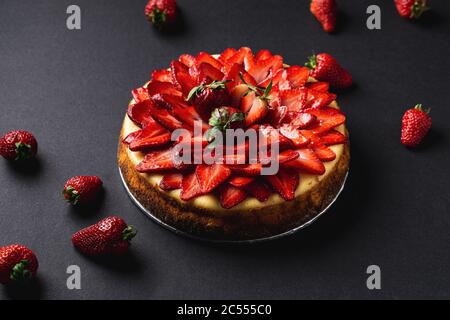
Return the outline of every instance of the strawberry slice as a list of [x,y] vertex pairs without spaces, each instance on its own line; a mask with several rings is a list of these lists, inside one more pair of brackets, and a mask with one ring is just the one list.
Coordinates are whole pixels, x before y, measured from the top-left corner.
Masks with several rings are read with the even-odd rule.
[[132,95],[135,102],[137,103],[150,99],[150,97],[146,88],[142,87],[132,90]]
[[280,168],[279,172],[275,175],[269,176],[264,177],[269,183],[272,187],[284,200],[289,201],[293,200],[295,197],[295,192],[299,184],[299,174],[295,170],[283,168]]
[[233,176],[229,179],[228,183],[235,187],[239,187],[238,188],[245,186],[254,181],[254,179],[253,177],[245,176]]
[[309,139],[302,135],[302,134],[299,129],[297,129],[289,124],[285,124],[280,127],[280,133],[284,136],[292,141],[297,148],[305,146],[309,143]]
[[243,201],[247,198],[247,193],[243,190],[239,188],[235,187],[231,185],[224,185],[220,188],[219,193],[219,200],[222,207],[226,209],[229,209],[237,205]]
[[163,145],[171,141],[171,133],[156,122],[151,123],[146,125],[144,129],[141,130],[139,135],[136,135],[133,141],[129,145],[130,151],[144,151],[149,148]]
[[170,67],[170,74],[172,79],[172,83],[176,86],[177,89],[181,89],[181,86],[178,80],[178,74],[189,74],[189,69],[187,66],[180,62],[176,60],[175,60],[171,62]]
[[246,71],[245,70],[243,65],[237,64],[233,64],[226,74],[225,79],[230,81],[226,84],[228,90],[231,91],[235,86],[243,84],[240,74],[242,74],[243,77],[246,83],[251,85],[256,86],[256,80]]
[[145,155],[144,160],[137,165],[136,168],[137,171],[142,173],[155,172],[163,171],[175,168],[174,167],[172,159],[172,150],[170,149],[160,151],[154,151],[149,153]]
[[268,125],[261,125],[258,129],[263,137],[258,141],[260,148],[264,147],[266,145],[270,146],[272,144],[278,143],[279,147],[280,150],[284,150],[293,147],[293,144],[290,139],[287,138],[281,134],[279,134],[279,131]]
[[329,146],[330,145],[342,144],[346,142],[347,140],[346,136],[339,132],[335,130],[331,130],[320,135],[320,141],[324,144]]
[[299,112],[303,109],[305,105],[307,100],[308,94],[307,90],[303,88],[295,88],[297,89],[293,89],[282,91],[280,93],[280,105],[288,107],[288,111],[292,111]]
[[[256,96],[255,92],[249,92],[247,95],[243,96],[240,102],[240,109],[244,112],[246,113],[249,112],[255,102]],[[247,85],[242,85],[245,86]],[[247,89],[248,91],[248,86]]]
[[157,70],[153,71],[151,76],[154,82],[155,81],[162,82],[166,82],[171,83],[172,81],[171,74],[170,76],[170,71],[166,69],[160,69],[162,70]]
[[331,161],[335,159],[336,158],[336,154],[327,146],[321,142],[320,138],[316,134],[311,131],[307,130],[301,130],[302,134],[310,140],[310,147],[321,161]]
[[261,174],[262,166],[259,162],[255,164],[248,164],[238,165],[240,164],[232,165],[228,165],[229,168],[231,168],[232,172],[237,175],[252,176],[258,176]]
[[277,55],[264,60],[255,60],[249,58],[245,60],[246,69],[249,74],[255,79],[258,84],[266,80],[269,76],[274,75],[277,71],[283,67],[283,60],[281,56]]
[[263,202],[267,201],[271,194],[272,193],[270,189],[265,183],[262,179],[258,179],[253,182],[244,186],[243,189],[249,194],[257,199],[258,201]]
[[233,64],[237,64],[241,65],[243,64],[245,59],[248,58],[252,58],[253,55],[251,49],[247,47],[242,47],[232,56],[227,60],[225,65],[225,69],[229,70],[229,66],[230,68]]
[[316,117],[309,113],[299,112],[293,112],[289,114],[290,121],[290,125],[295,128],[301,129],[309,127],[315,123],[316,119]]
[[158,94],[165,94],[182,97],[182,92],[178,90],[175,86],[168,82],[151,81],[147,86],[147,89],[150,96],[151,97]]
[[320,108],[329,106],[336,98],[337,96],[334,94],[327,92],[321,92],[310,89],[308,89],[308,93],[307,102],[305,106],[305,109],[313,108]]
[[269,109],[267,119],[270,124],[275,127],[277,127],[286,121],[285,120],[286,116],[288,115],[287,106],[280,106]]
[[244,96],[245,94],[248,90],[248,86],[244,84],[240,84],[231,89],[230,94],[231,101],[231,105],[239,108],[241,104],[241,100]]
[[185,201],[191,200],[192,199],[203,194],[200,187],[197,177],[195,173],[191,173],[183,177],[182,184],[182,190],[180,194],[180,198]]
[[222,64],[226,63],[227,60],[237,53],[237,50],[233,48],[228,48],[222,52],[218,59]]
[[208,84],[215,80],[221,81],[224,77],[224,75],[221,71],[210,64],[204,62],[199,65],[198,70],[199,73],[198,78],[198,83]]
[[181,173],[169,173],[165,175],[164,175],[162,179],[159,184],[159,186],[161,189],[166,191],[180,189],[182,188],[182,184],[183,176]]
[[328,92],[330,87],[329,83],[325,82],[311,82],[306,84],[306,86],[310,89],[319,92],[327,93]]
[[199,182],[201,191],[204,193],[208,193],[220,185],[228,179],[231,174],[231,170],[226,166],[221,164],[217,164],[209,165],[201,164],[196,167],[195,173]]
[[[199,67],[202,63],[206,63],[212,66],[216,69],[221,70],[223,66],[223,65],[220,61],[216,59],[208,53],[204,52],[200,52],[197,56],[196,58],[197,64]],[[220,79],[212,79],[215,80],[222,80],[222,78]]]
[[314,131],[318,133],[322,133],[329,130],[334,128],[344,123],[346,118],[344,114],[339,110],[334,108],[328,107],[323,107],[325,108],[308,110],[309,113],[317,117],[318,125],[314,127]]
[[207,130],[209,126],[204,122],[202,121],[201,117],[194,108],[193,106],[190,106],[180,97],[169,95],[162,95],[162,98],[171,106],[172,112],[175,116],[179,120],[184,123],[187,128],[192,129],[195,121],[200,121],[202,125],[203,130]]
[[308,148],[304,148],[295,150],[298,154],[298,158],[292,161],[284,163],[283,166],[288,168],[297,169],[304,173],[308,173],[318,175],[325,173],[325,166],[316,155],[312,149]]
[[179,58],[178,60],[182,63],[187,67],[190,68],[195,65],[196,61],[196,58],[193,56],[189,54],[182,54]]
[[292,66],[288,68],[287,69],[287,80],[289,81],[291,88],[296,88],[303,87],[306,83],[308,81],[309,75],[309,69],[305,67],[296,66]]
[[294,160],[299,157],[298,153],[293,150],[289,149],[284,151],[283,151],[279,154],[278,158],[278,162],[281,164]]
[[150,104],[150,100],[146,100],[138,103],[129,105],[127,113],[129,118],[139,126],[142,128],[151,123],[155,122],[151,115]]
[[274,56],[273,55],[270,51],[266,49],[262,49],[255,55],[255,59],[258,60],[265,60],[270,58]]
[[175,76],[177,77],[177,81],[179,84],[184,97],[187,97],[190,92],[193,88],[197,86],[197,82],[193,80],[189,74],[187,73],[179,73]]
[[126,136],[122,141],[124,143],[129,145],[133,140],[141,134],[141,130],[137,130],[137,131],[131,133]]
[[267,101],[262,99],[258,97],[254,97],[250,109],[246,115],[244,123],[245,126],[250,126],[255,123],[256,123],[262,119],[267,114],[268,110],[268,108]]
[[178,129],[183,127],[183,123],[181,122],[170,113],[165,107],[160,107],[162,106],[158,102],[154,102],[149,104],[150,108],[150,111],[154,119],[166,128],[170,130],[173,130]]

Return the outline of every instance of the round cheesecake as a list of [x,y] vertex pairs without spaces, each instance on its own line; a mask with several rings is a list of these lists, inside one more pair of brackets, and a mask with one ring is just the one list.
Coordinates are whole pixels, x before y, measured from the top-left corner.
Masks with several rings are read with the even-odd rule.
[[[228,49],[218,57],[202,53],[195,57],[186,55],[180,56],[181,70],[188,70],[188,75],[193,79],[191,85],[177,82],[177,64],[172,63],[167,73],[161,70],[155,72],[152,80],[141,88],[135,90],[121,129],[118,150],[118,161],[122,176],[128,190],[138,202],[160,221],[181,231],[203,238],[221,240],[250,240],[267,238],[282,234],[303,225],[312,220],[332,203],[341,189],[349,169],[350,151],[344,118],[335,100],[335,95],[329,93],[327,84],[317,82],[309,77],[305,68],[285,65],[277,66],[279,58],[265,51],[254,55],[246,47],[239,50]],[[140,169],[148,154],[166,147],[173,142],[165,142],[155,146],[144,145],[142,149],[130,147],[133,139],[139,139],[139,133],[145,129],[142,119],[130,113],[130,109],[141,103],[160,103],[171,91],[166,89],[171,85],[179,90],[184,101],[197,88],[210,88],[213,81],[223,81],[228,87],[222,89],[232,96],[229,103],[233,109],[240,110],[245,109],[242,101],[249,93],[236,95],[234,88],[241,86],[255,87],[254,99],[264,99],[263,93],[270,93],[270,99],[264,100],[268,110],[254,118],[255,101],[244,113],[244,126],[269,125],[291,140],[293,131],[307,138],[305,142],[292,139],[290,148],[300,156],[279,166],[294,177],[295,184],[280,182],[293,190],[287,195],[277,182],[281,179],[271,179],[263,176],[251,177],[254,183],[264,183],[269,195],[263,199],[253,194],[252,184],[242,187],[234,185],[230,187],[231,178],[243,175],[231,168],[231,175],[213,190],[183,201],[184,183],[170,190],[161,187],[161,181],[165,175],[177,172],[185,179],[188,173],[173,167],[145,170]],[[162,112],[146,115],[170,132],[175,127],[159,120]],[[182,123],[187,119],[181,116],[168,103],[161,106],[169,110],[171,115]],[[273,120],[272,113],[284,110],[284,120]],[[238,78],[231,75],[233,67],[241,66]],[[321,164],[322,171],[310,170],[311,164]],[[312,153],[314,158],[302,161],[300,157]],[[214,80],[215,70],[219,70],[224,76]],[[298,124],[297,120],[305,118],[313,122]],[[232,206],[224,205],[231,193]],[[196,100],[187,102],[197,111]],[[153,84],[166,83],[160,91]],[[209,71],[205,75],[200,72],[205,69]],[[246,122],[251,115],[253,123]],[[255,85],[248,83],[245,79],[250,79]],[[269,92],[264,92],[268,87],[273,89]],[[238,194],[240,200],[234,201]],[[198,110],[200,115],[205,110]],[[324,112],[328,117],[321,117]],[[252,62],[248,62],[250,54]]]

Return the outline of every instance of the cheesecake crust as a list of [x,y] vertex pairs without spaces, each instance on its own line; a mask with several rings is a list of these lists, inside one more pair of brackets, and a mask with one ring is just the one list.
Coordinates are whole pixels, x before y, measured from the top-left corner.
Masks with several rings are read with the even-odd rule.
[[190,203],[178,200],[148,181],[146,174],[137,172],[133,163],[129,158],[127,145],[122,142],[124,137],[124,131],[122,127],[118,148],[118,163],[124,180],[133,196],[147,209],[155,216],[166,224],[184,232],[203,238],[228,241],[261,239],[284,233],[309,221],[315,217],[327,207],[334,199],[341,188],[349,169],[350,157],[350,147],[348,141],[344,146],[343,154],[326,176],[310,190],[291,201],[287,201],[273,205],[264,206],[252,209],[240,210],[230,210],[229,215],[219,214],[214,209],[201,208]]

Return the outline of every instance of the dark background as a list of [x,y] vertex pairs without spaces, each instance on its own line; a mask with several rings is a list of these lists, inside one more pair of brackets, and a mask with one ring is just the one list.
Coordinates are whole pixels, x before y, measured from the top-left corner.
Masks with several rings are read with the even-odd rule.
[[[151,27],[143,16],[145,1],[101,0],[54,1],[2,0],[0,6],[0,132],[23,128],[35,133],[40,147],[38,160],[25,169],[0,160],[0,245],[19,242],[32,248],[40,260],[39,279],[26,291],[15,288],[0,288],[0,298],[98,299],[277,298],[450,298],[449,171],[450,101],[449,97],[450,1],[429,1],[433,9],[414,24],[398,17],[392,1],[338,0],[341,10],[339,32],[333,35],[325,34],[308,11],[308,1],[179,0],[182,18],[173,32],[160,34]],[[356,83],[354,89],[339,94],[338,101],[347,114],[352,146],[351,172],[345,190],[330,211],[312,226],[287,239],[255,245],[215,245],[181,238],[153,223],[134,206],[123,189],[116,164],[116,149],[120,127],[132,89],[144,83],[153,69],[167,67],[170,61],[183,53],[219,52],[228,47],[239,47],[244,45],[257,50],[266,48],[284,56],[288,63],[301,65],[312,52],[329,52],[351,71]],[[108,215],[120,215],[139,229],[130,254],[122,259],[89,259],[75,252],[70,242],[71,233]],[[105,183],[105,196],[98,208],[85,212],[71,208],[61,198],[61,188],[72,175],[100,175]],[[409,151],[399,144],[400,124],[403,111],[417,102],[432,108],[433,130],[421,148]],[[382,9],[382,30],[370,31],[365,27],[366,7],[378,3]],[[82,12],[82,31],[69,31],[66,27],[66,7],[71,4],[80,5]],[[369,291],[366,287],[366,267],[372,264],[380,265],[382,274],[382,291]],[[66,287],[66,267],[72,264],[80,265],[82,273],[82,290],[69,291]]]

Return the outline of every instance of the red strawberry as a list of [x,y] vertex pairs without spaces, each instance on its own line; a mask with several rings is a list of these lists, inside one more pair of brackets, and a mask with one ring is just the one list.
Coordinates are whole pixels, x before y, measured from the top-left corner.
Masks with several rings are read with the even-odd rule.
[[295,89],[288,90],[282,91],[280,93],[280,105],[282,106],[286,106],[288,107],[288,111],[292,111],[299,112],[303,109],[306,103],[307,98],[308,94],[307,90],[303,88],[297,88]]
[[[204,52],[200,52],[197,56],[196,58],[197,64],[199,67],[203,62],[212,66],[216,69],[221,70],[221,69],[223,65],[220,61],[215,58],[208,53]],[[212,79],[215,80],[223,80],[221,79]]]
[[336,99],[336,95],[328,92],[322,92],[316,91],[312,89],[308,89],[308,93],[307,100],[306,104],[304,108],[306,109],[315,108],[320,108],[328,106]]
[[197,121],[201,122],[203,129],[205,130],[209,129],[207,123],[203,121],[201,117],[195,109],[194,106],[190,106],[180,97],[169,95],[162,95],[165,102],[169,104],[175,117],[185,124],[185,126],[190,129],[194,128],[194,123]]
[[235,187],[237,187],[239,188],[244,186],[247,185],[253,181],[254,181],[254,179],[253,177],[243,176],[234,176],[229,179],[228,183]]
[[16,161],[26,160],[35,157],[37,152],[38,146],[37,142],[33,134],[27,131],[19,130],[17,131],[12,131],[3,136],[0,140],[0,155],[9,160],[18,160]]
[[325,167],[321,161],[311,149],[307,148],[300,149],[295,150],[299,155],[297,159],[283,164],[284,167],[292,168],[297,169],[303,172],[308,173],[319,175],[323,174],[325,171]]
[[127,113],[129,118],[139,126],[142,128],[150,124],[155,122],[151,114],[150,104],[151,104],[150,100],[145,100],[147,101],[144,101],[129,105]]
[[330,146],[328,145],[333,145],[345,143],[347,141],[347,137],[338,131],[334,130],[331,130],[320,135],[320,141],[324,144]]
[[181,200],[188,201],[194,198],[203,194],[195,172],[184,176],[182,182],[182,190],[180,196]]
[[162,179],[159,184],[160,188],[167,191],[170,190],[182,189],[182,184],[183,176],[181,173],[170,173],[165,175]]
[[154,151],[149,153],[145,155],[144,160],[135,167],[138,172],[157,172],[176,168],[175,167],[173,161],[173,154],[172,149],[169,149],[161,151]]
[[335,0],[312,0],[310,6],[310,11],[322,25],[325,32],[333,32],[335,29],[337,17],[337,5]]
[[308,112],[317,118],[317,127],[313,128],[315,132],[321,133],[327,131],[336,127],[344,123],[346,119],[345,115],[340,111],[334,108],[328,107],[323,107],[325,108],[307,110]]
[[157,70],[153,71],[151,76],[154,81],[162,82],[166,82],[171,83],[172,81],[171,74],[170,76],[170,71],[166,69],[161,69],[163,70]]
[[150,108],[150,112],[155,119],[162,125],[168,129],[171,130],[182,128],[183,124],[170,113],[168,109],[171,107],[167,105],[162,97],[158,95],[153,97],[153,102],[149,103]]
[[264,118],[268,111],[268,104],[267,100],[261,97],[251,96],[249,93],[250,98],[254,97],[253,98],[253,100],[249,110],[247,111],[247,115],[246,115],[244,124],[248,127]]
[[288,114],[290,121],[290,125],[295,128],[301,129],[306,128],[310,126],[315,123],[316,119],[317,118],[313,115],[309,113],[300,112],[298,113],[292,113],[292,112]]
[[6,284],[17,281],[25,281],[35,277],[38,267],[38,261],[34,253],[26,247],[18,244],[4,246],[0,248],[0,284]]
[[282,69],[283,65],[283,60],[281,56],[276,55],[269,58],[265,60],[246,59],[245,64],[246,62],[246,70],[256,81],[259,84],[266,80],[270,75],[274,75],[278,70]]
[[229,81],[226,85],[228,90],[231,91],[232,89],[238,85],[245,83],[250,85],[255,86],[257,85],[256,80],[246,71],[245,70],[243,65],[234,63],[229,69],[225,75],[225,79]]
[[339,64],[334,57],[326,53],[323,53],[309,57],[309,61],[305,64],[310,70],[310,75],[314,78],[320,81],[324,81],[329,83],[332,87],[339,88],[346,88],[352,86],[352,77],[350,73],[342,67]]
[[161,95],[166,94],[180,97],[182,96],[182,92],[177,89],[172,83],[166,82],[152,81],[147,85],[147,89],[150,97],[152,97],[155,95],[159,94]]
[[430,129],[432,125],[432,120],[429,115],[430,109],[424,110],[421,104],[417,104],[414,108],[407,110],[403,116],[402,120],[401,141],[402,144],[408,147],[414,147],[421,143],[421,142],[427,134]]
[[63,195],[66,200],[73,205],[78,205],[76,204],[84,205],[89,204],[96,199],[101,190],[103,183],[99,177],[95,176],[76,176],[69,179],[66,183],[63,189]]
[[310,82],[306,84],[306,87],[317,92],[321,92],[326,93],[329,91],[330,87],[329,83],[325,82]]
[[242,165],[238,164],[228,165],[231,169],[234,174],[249,176],[258,176],[261,174],[262,166],[259,162],[254,164],[244,164]]
[[299,184],[299,174],[295,170],[280,168],[279,172],[275,175],[269,176],[265,176],[265,179],[268,181],[275,191],[277,191],[282,198],[287,201],[293,200],[295,197],[295,192]]
[[150,0],[147,4],[145,8],[145,15],[157,28],[161,28],[165,25],[174,22],[176,18],[177,5],[175,0]]
[[90,256],[109,255],[121,255],[127,252],[130,245],[130,240],[135,236],[137,232],[132,226],[128,226],[122,218],[112,216],[104,219],[93,225],[76,232],[72,237],[72,242],[75,248],[79,250],[82,253]]
[[307,138],[311,141],[310,142],[309,146],[314,152],[320,160],[325,162],[334,160],[336,158],[336,154],[327,146],[323,143],[322,143],[320,139],[316,134],[311,131],[307,130],[301,130],[302,134]]
[[260,179],[257,180],[243,187],[244,190],[251,195],[257,199],[258,201],[263,202],[267,201],[271,194],[271,191],[267,185]]
[[189,68],[190,68],[195,65],[196,61],[196,58],[193,56],[189,54],[182,54],[179,58],[178,60],[182,63]]
[[147,124],[140,132],[140,134],[136,136],[130,144],[129,147],[131,151],[144,151],[148,149],[167,144],[171,139],[171,133],[156,122],[152,122]]
[[220,62],[224,63],[230,58],[237,53],[237,50],[233,48],[228,48],[222,52],[218,59]]
[[200,83],[204,84],[208,84],[216,80],[217,81],[221,81],[224,77],[224,75],[220,70],[208,63],[201,63],[198,67],[198,73],[197,82]]
[[409,19],[416,19],[420,17],[424,11],[428,10],[427,4],[427,0],[394,0],[394,2],[399,13],[401,17]]
[[132,89],[132,93],[134,101],[137,103],[150,99],[147,88],[141,87],[133,90]]
[[221,164],[215,164],[209,165],[201,164],[197,166],[197,167],[195,172],[201,189],[202,193],[208,193],[220,185],[228,179],[231,174],[231,170],[228,167]]
[[192,89],[187,96],[187,100],[193,102],[195,110],[199,113],[204,121],[209,121],[212,112],[215,108],[229,105],[231,101],[230,96],[226,89],[225,82],[221,81],[214,81],[209,84],[203,84]]
[[239,188],[235,187],[231,185],[225,184],[220,188],[219,193],[219,200],[222,207],[226,209],[229,209],[237,205],[243,201],[247,198],[247,193],[243,190]]
[[291,87],[291,88],[295,88],[302,87],[305,85],[308,80],[309,76],[309,72],[308,68],[304,67],[296,66],[292,66],[286,69],[287,73],[287,80],[288,80]]
[[284,125],[280,127],[280,133],[287,138],[291,140],[296,147],[301,147],[305,146],[309,143],[309,139],[304,136],[299,129],[297,129],[294,127],[288,124],[284,124]]
[[129,134],[124,138],[122,142],[128,145],[137,137],[141,134],[141,130],[138,130]]

